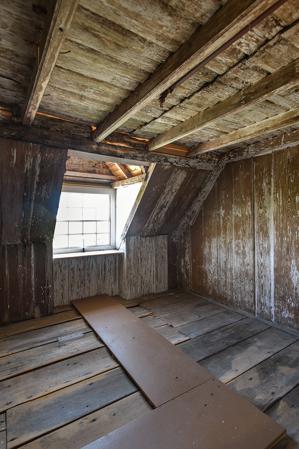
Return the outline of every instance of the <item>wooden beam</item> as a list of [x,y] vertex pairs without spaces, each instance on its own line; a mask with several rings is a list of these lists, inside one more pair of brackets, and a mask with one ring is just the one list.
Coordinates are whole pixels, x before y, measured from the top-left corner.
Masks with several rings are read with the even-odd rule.
[[138,183],[142,182],[145,180],[146,176],[145,174],[140,174],[142,175],[133,176],[133,177],[118,181],[113,182],[111,186],[116,189],[121,187]]
[[163,146],[187,136],[198,131],[212,122],[231,113],[235,113],[244,109],[252,103],[266,99],[274,92],[295,86],[299,83],[299,60],[296,60],[279,70],[271,74],[254,84],[240,91],[232,96],[217,104],[200,112],[194,116],[153,139],[149,144],[149,150],[152,151],[158,149]]
[[107,174],[90,173],[73,171],[67,170],[64,175],[64,178],[72,178],[74,179],[79,178],[83,179],[101,181],[101,180],[110,181],[114,181],[117,179],[116,176]]
[[197,66],[219,50],[229,45],[248,27],[261,16],[270,8],[276,8],[284,2],[272,0],[259,1],[255,0],[229,0],[223,7],[219,9],[207,23],[199,27],[195,33],[173,54],[143,83],[98,125],[94,135],[95,141],[101,141],[118,128],[131,117],[160,95],[167,89]]
[[188,155],[192,157],[208,152],[220,149],[243,142],[248,140],[257,138],[263,135],[271,133],[281,129],[295,125],[299,122],[299,108],[289,111],[259,122],[224,135],[218,138],[202,143]]
[[75,11],[77,6],[78,0],[56,0],[52,17],[47,34],[44,39],[42,52],[40,60],[37,61],[37,67],[32,80],[23,117],[23,124],[32,124],[49,81],[61,48],[63,41],[71,23]]
[[78,152],[77,156],[83,157],[88,154],[88,159],[110,161],[115,161],[121,163],[139,165],[148,165],[151,163],[157,163],[170,166],[176,166],[186,168],[192,168],[204,170],[209,170],[213,168],[217,162],[218,158],[211,155],[203,155],[198,158],[193,159],[185,157],[153,153],[148,152],[146,143],[130,140],[130,144],[109,142],[108,141],[98,144],[91,139],[89,128],[62,121],[49,119],[43,120],[41,126],[24,126],[18,123],[10,122],[8,123],[0,122],[0,137],[32,143],[36,143],[62,149],[74,150]]

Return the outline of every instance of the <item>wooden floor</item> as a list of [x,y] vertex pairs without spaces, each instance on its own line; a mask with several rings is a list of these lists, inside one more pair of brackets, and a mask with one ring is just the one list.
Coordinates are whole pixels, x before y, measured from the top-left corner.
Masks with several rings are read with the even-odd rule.
[[[0,448],[53,449],[61,448],[74,449],[79,448],[146,412],[151,407],[102,343],[73,309],[68,307],[46,318],[0,327]],[[299,448],[299,336],[270,326],[262,322],[223,308],[190,293],[169,293],[149,299],[130,303],[130,310],[165,337],[207,368],[222,381],[247,398],[288,429],[289,440],[288,449]]]

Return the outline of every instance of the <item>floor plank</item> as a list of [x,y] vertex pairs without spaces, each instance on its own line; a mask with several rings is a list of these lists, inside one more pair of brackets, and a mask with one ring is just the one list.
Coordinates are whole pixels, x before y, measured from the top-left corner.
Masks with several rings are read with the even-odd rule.
[[136,392],[136,387],[119,367],[111,371],[89,379],[59,391],[7,410],[7,441],[9,449],[22,444],[30,440],[73,421],[94,411],[106,406],[115,401]]
[[220,353],[210,357],[200,363],[208,369],[208,370],[224,383],[226,383],[230,381],[277,352],[288,346],[296,340],[296,337],[281,331],[275,328],[270,328],[259,334],[249,338],[239,343],[224,350]]
[[78,354],[102,347],[103,345],[93,333],[88,333],[79,338],[51,343],[47,345],[38,347],[0,358],[0,381],[32,370]]
[[63,427],[44,436],[37,439],[32,442],[22,446],[22,449],[58,449],[58,443],[60,449],[65,448],[80,449],[85,445],[108,433],[151,410],[151,408],[140,393],[138,392],[124,398],[110,405],[90,414]]
[[5,325],[0,326],[0,338],[2,338],[18,334],[37,329],[43,328],[46,326],[50,326],[54,324],[62,323],[67,321],[74,320],[80,318],[79,314],[73,309],[63,312],[36,319]]
[[145,317],[141,320],[149,326],[153,328],[157,328],[168,324],[165,320],[160,317],[152,315],[150,316]]
[[[0,431],[2,431],[6,429],[6,422],[5,413],[0,413]],[[0,389],[1,393],[2,393],[1,387]]]
[[220,448],[241,449],[260,449],[271,448],[284,434],[284,429],[248,402],[232,392],[223,384],[215,380],[211,380],[206,383],[184,394],[156,409],[146,414],[83,448],[84,449],[131,449],[135,448],[150,449],[187,449],[194,448],[215,449]]
[[75,320],[50,326],[35,330],[29,331],[25,333],[4,338],[0,340],[0,357],[26,350],[39,346],[57,341],[61,339],[74,336],[82,336],[84,333],[91,332],[91,330],[84,321],[83,319],[77,319]]
[[66,387],[114,368],[119,365],[111,356],[105,347],[98,349],[75,356],[61,361],[0,382],[0,411],[4,410],[37,398]]
[[166,325],[167,326],[163,326],[155,328],[156,331],[170,342],[175,345],[186,341],[190,338],[186,336],[177,330],[176,328]]
[[264,410],[270,406],[276,401],[285,395],[297,385],[299,384],[299,343],[298,341],[282,350],[268,359],[259,364],[234,380],[229,384],[232,389],[252,401],[255,405]]
[[238,322],[220,329],[218,329],[207,334],[197,337],[179,345],[180,348],[195,360],[198,361],[202,360],[227,348],[256,334],[263,331],[269,327],[265,324],[256,320],[247,318]]
[[282,399],[273,406],[267,413],[276,421],[286,428],[289,436],[291,440],[287,449],[295,449],[299,448],[299,386],[290,392]]
[[137,306],[129,308],[130,312],[131,312],[136,316],[140,318],[141,318],[153,315],[152,314],[152,312],[145,308],[141,306]]
[[218,313],[210,316],[205,317],[205,319],[201,319],[178,327],[178,330],[182,333],[191,338],[195,338],[196,337],[212,331],[241,320],[244,319],[244,316],[232,311],[225,310]]
[[73,301],[74,305],[88,323],[100,337],[119,362],[134,380],[150,402],[157,407],[166,402],[205,382],[211,377],[209,372],[197,364],[156,332],[131,313],[113,297],[97,298],[97,297]]

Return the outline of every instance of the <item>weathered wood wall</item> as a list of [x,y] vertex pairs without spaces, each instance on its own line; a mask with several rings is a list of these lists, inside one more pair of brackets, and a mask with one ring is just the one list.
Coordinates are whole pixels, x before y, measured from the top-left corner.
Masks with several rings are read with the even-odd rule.
[[6,322],[20,320],[50,313],[53,308],[52,246],[52,242],[67,153],[39,145],[27,144],[11,140],[0,139],[0,298],[0,322]]
[[158,293],[168,290],[168,275],[167,242],[168,238],[165,234],[160,236],[145,237],[135,236],[127,237],[125,244],[125,254],[121,280],[121,294],[124,298],[129,299],[152,293]]
[[54,305],[68,304],[75,299],[102,294],[116,295],[120,293],[120,280],[122,265],[123,253],[108,254],[104,254],[90,256],[78,255],[71,257],[61,257],[55,258],[53,262],[54,282]]
[[299,328],[299,148],[278,152],[257,158],[229,164],[220,176],[206,201],[192,229],[192,287],[203,295],[216,299],[231,306],[245,310],[262,318],[286,325]]

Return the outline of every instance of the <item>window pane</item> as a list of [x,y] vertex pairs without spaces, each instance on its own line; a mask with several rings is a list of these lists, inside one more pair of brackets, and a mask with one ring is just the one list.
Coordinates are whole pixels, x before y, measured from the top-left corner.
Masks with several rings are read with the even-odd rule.
[[110,235],[108,234],[98,234],[97,237],[97,245],[110,245]]
[[84,235],[84,247],[92,246],[96,246],[97,245],[96,240],[96,234],[86,234],[88,235]]
[[67,220],[68,218],[68,208],[60,208],[60,206],[58,212],[57,217],[57,221],[62,220]]
[[97,222],[97,233],[110,233],[110,222],[106,221],[108,222],[103,221],[101,222]]
[[97,194],[84,194],[83,197],[83,207],[92,208],[97,208],[99,203],[98,204],[98,200],[101,195]]
[[96,209],[94,208],[88,208],[84,207],[83,210],[83,220],[95,220],[96,218]]
[[98,195],[97,215],[96,218],[98,220],[109,220],[110,218],[110,199],[109,195]]
[[69,238],[69,247],[78,247],[83,248],[83,235],[70,235]]
[[68,207],[72,207],[81,208],[83,204],[83,195],[85,194],[79,193],[67,192],[68,200]]
[[55,229],[55,233],[56,235],[67,234],[68,232],[68,223],[66,222],[57,222],[56,225]]
[[69,222],[69,234],[78,234],[82,233],[82,222]]
[[67,248],[68,246],[68,236],[66,235],[62,236],[55,236],[54,240],[53,241],[53,246],[55,249],[62,248]]
[[68,208],[67,211],[67,219],[70,220],[82,220],[82,208]]
[[96,232],[96,222],[84,222],[83,231],[84,234],[95,234]]

